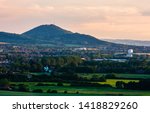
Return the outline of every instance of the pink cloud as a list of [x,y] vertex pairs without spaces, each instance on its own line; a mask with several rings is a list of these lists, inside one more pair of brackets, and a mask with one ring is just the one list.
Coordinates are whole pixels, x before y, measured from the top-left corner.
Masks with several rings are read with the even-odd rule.
[[142,3],[135,0],[121,0],[117,0],[112,2],[112,0],[92,0],[94,1],[88,0],[75,0],[77,1],[71,0],[57,0],[53,1],[47,0],[0,0],[0,30],[14,32],[23,32],[31,27],[33,27],[40,24],[55,23],[76,32],[79,32],[93,35],[97,37],[106,37],[119,38],[117,37],[138,38],[149,39],[150,35],[149,31],[150,27],[150,18],[149,14],[150,10],[149,5],[147,0],[143,0]]

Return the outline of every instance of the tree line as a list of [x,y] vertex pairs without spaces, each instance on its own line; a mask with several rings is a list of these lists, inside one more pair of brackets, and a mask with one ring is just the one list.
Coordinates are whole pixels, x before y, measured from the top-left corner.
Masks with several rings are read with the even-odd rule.
[[106,61],[100,61],[102,62],[95,61],[89,60],[91,61],[86,61],[82,60],[79,56],[59,56],[57,57],[49,57],[33,58],[19,57],[15,57],[11,58],[11,63],[7,66],[1,66],[0,69],[0,73],[17,72],[41,72],[45,71],[42,69],[46,66],[47,66],[52,70],[56,72],[67,72],[71,71],[77,73],[125,73],[144,74],[150,74],[150,61],[145,59],[129,59],[128,61],[124,62]]
[[144,79],[142,80],[138,81],[140,82],[132,82],[126,83],[122,81],[117,81],[116,84],[116,88],[120,89],[124,89],[137,90],[150,90],[150,79]]

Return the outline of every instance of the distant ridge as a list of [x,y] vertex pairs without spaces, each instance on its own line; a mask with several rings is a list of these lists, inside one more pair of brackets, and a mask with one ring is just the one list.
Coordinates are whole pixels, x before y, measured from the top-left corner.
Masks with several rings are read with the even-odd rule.
[[138,46],[150,46],[150,41],[146,41],[136,40],[122,39],[103,39],[106,41],[119,44],[131,45]]
[[4,32],[0,32],[0,42],[2,43],[6,43],[15,44],[13,43],[18,44],[22,44],[27,43],[30,44],[28,43],[33,43],[33,40],[21,35],[17,34]]
[[22,34],[24,36],[28,37],[28,38],[36,40],[37,43],[49,43],[57,45],[72,45],[89,46],[98,46],[110,44],[110,43],[98,39],[89,35],[82,34],[78,33],[74,33],[70,31],[66,30],[55,25],[51,24],[52,25],[41,25],[30,30]]
[[0,42],[5,43],[20,45],[25,44],[39,45],[43,45],[57,47],[104,47],[113,48],[111,47],[119,48],[123,48],[126,46],[124,45],[118,44],[114,44],[114,43],[101,40],[98,39],[92,36],[84,34],[76,33],[72,32],[68,30],[66,30],[60,27],[53,24],[49,24],[51,25],[41,25],[31,29],[21,34],[17,34],[2,32],[0,32]]

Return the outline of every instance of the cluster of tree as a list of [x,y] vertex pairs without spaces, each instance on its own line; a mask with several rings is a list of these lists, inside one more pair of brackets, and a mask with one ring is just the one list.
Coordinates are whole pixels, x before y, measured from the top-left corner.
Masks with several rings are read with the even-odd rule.
[[[46,66],[50,67],[51,68],[53,67],[57,69],[64,66],[78,66],[82,61],[80,57],[76,56],[60,56],[58,57],[51,57],[33,58],[35,59],[31,58],[21,57],[16,57],[10,58],[12,62],[8,68],[8,71],[15,72],[40,72],[45,71],[42,69]],[[1,73],[4,69],[0,69]]]
[[79,65],[74,71],[79,73],[83,73],[84,70],[87,70],[84,73],[111,73],[130,73],[145,74],[150,74],[150,61],[146,60],[145,60],[129,59],[129,61],[123,62],[107,61],[95,62],[97,61],[86,61]]
[[4,79],[0,79],[0,89],[3,89],[6,90],[4,89],[9,90],[10,89],[10,85],[9,81],[5,78]]
[[[60,84],[62,82],[78,81],[95,81],[95,82],[97,81],[102,82],[106,81],[106,77],[104,76],[100,77],[96,76],[93,76],[93,77],[89,79],[85,77],[80,76],[76,73],[72,72],[65,72],[61,73],[53,73],[50,75],[44,74],[40,75],[20,74],[21,73],[16,74],[16,73],[14,74],[10,73],[12,74],[0,74],[0,79],[6,79],[13,82],[60,82],[58,85],[62,85]],[[36,85],[41,86],[47,86],[45,85],[49,86],[50,84],[39,83]]]
[[141,80],[138,82],[132,82],[126,83],[122,81],[117,81],[116,84],[116,88],[122,89],[126,89],[137,90],[150,90],[150,79],[143,79],[145,80]]
[[[55,84],[41,83],[44,82],[58,82],[57,86],[63,86],[63,82],[67,82],[67,83],[79,81],[82,82],[105,82],[107,78],[108,79],[112,79],[110,78],[114,79],[116,77],[115,74],[111,73],[113,74],[107,74],[102,76],[94,75],[90,78],[91,77],[85,77],[75,73],[71,72],[63,72],[65,73],[60,73],[49,75],[44,74],[42,75],[36,75],[20,74],[0,74],[0,80],[3,80],[1,81],[0,82],[0,83],[6,83],[6,87],[8,82],[8,81],[15,82],[40,82],[35,85],[38,86],[55,86]],[[1,87],[1,84],[0,85]]]
[[77,73],[136,73],[140,74],[141,73],[146,74],[150,74],[150,61],[143,59],[129,59],[128,61],[124,62],[106,61],[96,62],[98,61],[83,61],[80,57],[76,56],[60,56],[56,57],[49,57],[35,58],[17,57],[10,58],[10,60],[13,62],[7,68],[5,67],[0,67],[0,73],[17,72],[42,72],[45,70],[43,69],[46,65],[47,66],[52,70],[56,72],[67,72],[71,71]]
[[129,61],[123,62],[107,61],[95,62],[97,61],[84,61],[78,65],[75,66],[71,65],[65,65],[58,69],[57,71],[62,72],[66,72],[71,71],[77,73],[128,73],[145,74],[150,74],[150,61],[146,60],[129,59]]

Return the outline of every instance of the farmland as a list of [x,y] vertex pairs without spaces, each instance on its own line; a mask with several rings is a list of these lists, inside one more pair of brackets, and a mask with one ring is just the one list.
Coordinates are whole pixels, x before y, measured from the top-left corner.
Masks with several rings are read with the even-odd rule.
[[115,87],[117,81],[122,81],[126,83],[133,82],[139,82],[139,80],[130,80],[118,79],[107,79],[106,82],[99,82],[97,83],[104,84],[108,84],[112,86],[113,87]]
[[[64,86],[37,86],[33,85],[36,83],[28,83],[30,84],[29,88],[33,90],[36,89],[41,89],[45,92],[42,93],[23,92],[9,91],[0,91],[0,95],[3,96],[3,95],[8,96],[90,96],[94,95],[101,96],[99,95],[104,96],[104,95],[108,96],[111,95],[118,96],[116,95],[124,96],[122,95],[127,96],[133,96],[131,95],[138,96],[146,96],[150,95],[150,91],[131,90],[118,89],[114,88],[105,88],[89,87],[80,87]],[[48,89],[55,90],[59,91],[56,93],[48,93],[46,92]],[[64,91],[67,91],[67,93],[64,93]],[[76,92],[78,91],[79,93],[77,94]],[[26,84],[28,84],[27,82]]]
[[[21,84],[25,84],[23,85],[28,86],[29,90],[28,92],[11,91],[7,91],[1,90],[0,93],[1,96],[5,95],[10,96],[38,96],[36,95],[41,96],[84,96],[97,95],[101,96],[106,95],[121,95],[132,96],[130,95],[139,96],[145,96],[150,95],[150,91],[135,90],[121,89],[117,89],[116,86],[116,82],[118,81],[122,81],[125,83],[134,82],[136,83],[140,81],[136,79],[138,78],[142,78],[143,77],[142,73],[141,75],[131,74],[116,74],[117,77],[121,78],[121,77],[125,78],[126,77],[128,79],[106,79],[106,81],[100,82],[91,82],[94,83],[103,84],[103,85],[107,84],[113,87],[95,87],[71,86],[71,83],[63,82],[61,86],[58,85],[58,82],[21,82],[11,82],[10,84],[16,85],[14,86],[16,87],[20,85]],[[105,74],[100,74],[94,73],[96,74],[80,74],[80,76],[89,78],[89,79],[93,77],[93,76],[97,76],[100,77],[104,75]],[[37,89],[40,89],[44,92],[40,93],[33,93],[32,91]],[[51,91],[55,90],[58,92],[52,93],[47,93],[48,90],[52,90]],[[149,77],[149,75],[144,75],[144,77]],[[37,85],[39,84],[47,84],[45,85]],[[41,74],[37,75],[40,76],[40,75]],[[133,79],[130,79],[131,78]]]
[[129,59],[127,62],[116,62],[110,61],[96,62],[91,60],[87,61],[83,60],[78,56],[48,56],[46,57],[37,57],[33,59],[21,57],[19,58],[15,57],[15,58],[12,57],[13,62],[9,66],[9,71],[7,67],[4,67],[0,70],[2,71],[0,79],[0,95],[39,95],[61,95],[59,96],[68,95],[72,95],[70,96],[79,95],[119,95],[150,95],[150,73],[149,69],[150,61],[148,60]]
[[[119,74],[121,73],[117,74],[119,73],[115,74],[117,78],[122,79],[150,79],[150,74]],[[90,78],[92,78],[92,76],[96,76],[100,77],[106,74],[104,73],[81,73],[80,76]]]

